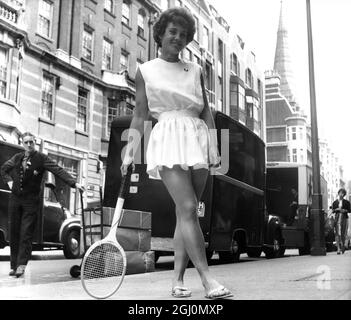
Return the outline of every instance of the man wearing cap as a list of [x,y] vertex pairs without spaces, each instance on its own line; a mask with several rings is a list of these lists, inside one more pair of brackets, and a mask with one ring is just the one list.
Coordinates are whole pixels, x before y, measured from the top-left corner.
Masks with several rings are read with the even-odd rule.
[[31,132],[26,132],[21,137],[25,151],[16,154],[1,166],[1,175],[4,182],[8,184],[12,192],[10,196],[9,205],[10,262],[11,270],[9,275],[19,277],[23,275],[27,264],[30,258],[32,249],[32,241],[38,216],[40,200],[39,199],[43,177],[46,170],[51,172],[70,186],[84,193],[84,187],[80,184],[51,158],[44,154],[35,150],[35,137]]

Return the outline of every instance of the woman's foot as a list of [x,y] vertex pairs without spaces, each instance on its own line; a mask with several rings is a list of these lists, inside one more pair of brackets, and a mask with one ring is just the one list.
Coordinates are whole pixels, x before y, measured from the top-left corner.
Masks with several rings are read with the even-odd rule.
[[226,298],[234,296],[233,295],[228,289],[221,285],[215,289],[212,290],[207,292],[207,293],[205,296],[206,298],[211,299],[221,299]]
[[173,281],[172,286],[171,296],[178,298],[183,298],[190,297],[192,293],[186,286],[185,288],[183,281]]
[[185,298],[190,297],[192,293],[188,288],[179,286],[176,286],[172,288],[172,292],[171,293],[173,297],[180,298]]
[[233,295],[229,290],[215,280],[210,280],[205,286],[204,284],[206,294],[205,295],[206,298],[211,299],[220,299],[230,297],[234,296]]

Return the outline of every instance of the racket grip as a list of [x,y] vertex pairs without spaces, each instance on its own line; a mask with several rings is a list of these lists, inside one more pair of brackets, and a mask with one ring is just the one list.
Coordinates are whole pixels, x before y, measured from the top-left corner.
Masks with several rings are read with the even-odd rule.
[[127,193],[130,185],[130,181],[131,175],[133,171],[133,164],[130,164],[128,167],[126,175],[122,177],[121,185],[120,188],[118,196],[118,198],[122,198],[125,199]]

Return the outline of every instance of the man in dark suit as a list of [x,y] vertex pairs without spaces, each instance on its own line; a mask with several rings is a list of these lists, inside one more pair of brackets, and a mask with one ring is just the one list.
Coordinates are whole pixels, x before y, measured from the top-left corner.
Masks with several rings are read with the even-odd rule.
[[340,254],[340,248],[343,255],[345,251],[345,242],[348,223],[348,214],[351,210],[350,202],[344,198],[346,194],[346,190],[342,187],[338,192],[338,199],[333,202],[332,207],[332,212],[335,213],[335,218],[336,224],[335,226],[336,232],[337,254]]
[[84,190],[83,186],[76,182],[74,178],[61,167],[56,164],[56,162],[46,155],[35,150],[35,136],[29,132],[22,134],[22,141],[25,151],[16,154],[1,166],[1,178],[7,183],[12,191],[9,202],[9,210],[10,260],[11,271],[8,275],[19,277],[23,275],[27,264],[30,258],[32,250],[32,241],[38,216],[40,201],[39,197],[40,195],[43,177],[45,170],[49,171],[73,188],[77,188],[82,193]]

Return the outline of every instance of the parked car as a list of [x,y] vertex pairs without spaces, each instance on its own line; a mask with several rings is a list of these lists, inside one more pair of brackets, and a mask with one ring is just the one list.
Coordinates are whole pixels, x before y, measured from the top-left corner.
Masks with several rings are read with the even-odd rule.
[[[81,220],[79,215],[72,213],[60,203],[58,196],[55,190],[55,178],[53,174],[48,172],[43,183],[42,192],[40,197],[41,201],[41,208],[38,214],[38,220],[32,244],[34,250],[43,250],[49,248],[62,249],[66,258],[72,259],[81,257],[80,246],[80,240]],[[10,191],[7,184],[0,178],[0,248],[3,248],[9,244],[8,223],[8,206]],[[0,166],[11,157],[15,154],[23,150],[21,146],[0,141]]]

